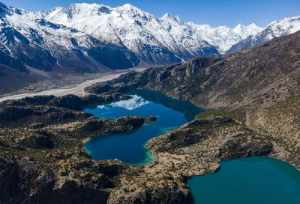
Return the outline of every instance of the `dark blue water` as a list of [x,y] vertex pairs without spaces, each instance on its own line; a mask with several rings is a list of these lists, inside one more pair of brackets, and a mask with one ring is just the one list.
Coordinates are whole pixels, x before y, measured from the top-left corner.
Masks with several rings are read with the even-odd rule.
[[276,204],[296,204],[300,203],[300,172],[286,163],[277,160],[261,157],[259,158],[252,158],[228,161],[222,163],[222,167],[217,173],[201,176],[193,177],[188,183],[195,199],[195,204]]
[[100,135],[88,142],[85,146],[87,152],[91,155],[93,159],[99,160],[118,159],[128,163],[138,164],[142,164],[151,160],[151,156],[144,146],[147,141],[153,137],[157,136],[173,128],[175,128],[185,123],[193,118],[200,110],[189,103],[176,101],[176,100],[163,96],[153,92],[143,92],[143,97],[135,95],[133,99],[110,104],[90,109],[86,109],[85,111],[94,115],[100,118],[116,118],[129,115],[134,116],[157,116],[157,121],[145,125],[136,131],[125,134],[117,134],[105,136]]

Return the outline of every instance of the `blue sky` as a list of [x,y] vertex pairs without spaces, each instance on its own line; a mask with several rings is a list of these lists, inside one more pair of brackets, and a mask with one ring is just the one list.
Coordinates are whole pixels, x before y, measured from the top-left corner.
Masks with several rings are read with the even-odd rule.
[[205,23],[213,25],[224,25],[233,26],[240,23],[243,24],[248,24],[252,22],[256,23],[259,25],[263,26],[274,20],[280,19],[287,16],[293,16],[300,15],[300,0],[0,0],[3,3],[20,8],[35,10],[47,10],[57,6],[64,6],[76,2],[92,2],[101,3],[113,6],[121,5],[125,3],[130,3],[158,16],[160,16],[167,12],[173,15],[177,15],[186,21],[193,21],[197,23]]

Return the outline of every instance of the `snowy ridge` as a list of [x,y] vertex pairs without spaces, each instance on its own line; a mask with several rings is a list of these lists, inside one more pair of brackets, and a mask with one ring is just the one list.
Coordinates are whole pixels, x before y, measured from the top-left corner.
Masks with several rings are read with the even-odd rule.
[[129,4],[114,8],[105,5],[97,4],[92,4],[81,3],[73,4],[66,8],[57,8],[46,14],[45,18],[50,21],[55,23],[62,24],[68,27],[75,28],[108,42],[122,44],[136,53],[143,51],[143,47],[147,45],[158,49],[162,47],[167,49],[184,59],[193,57],[193,56],[217,54],[216,49],[222,54],[234,44],[243,39],[260,31],[262,29],[253,24],[246,26],[239,25],[234,28],[229,28],[224,26],[214,28],[207,25],[199,25],[192,23],[186,23],[181,21],[179,17],[175,17],[167,14],[160,18],[156,18],[155,16]]
[[300,16],[297,16],[293,17],[287,17],[281,20],[274,21],[267,25],[265,29],[255,35],[252,35],[245,39],[232,46],[232,47],[229,52],[234,52],[238,51],[242,49],[251,48],[278,37],[284,36],[295,33],[295,32],[300,31]]
[[193,23],[188,23],[194,28],[195,32],[199,35],[199,38],[201,38],[205,40],[209,43],[217,47],[217,48],[222,54],[226,52],[228,50],[235,44],[240,41],[252,35],[254,35],[262,31],[262,28],[253,23],[248,25],[242,25],[240,24],[233,28],[225,27],[227,26],[212,27],[209,25],[197,25]]

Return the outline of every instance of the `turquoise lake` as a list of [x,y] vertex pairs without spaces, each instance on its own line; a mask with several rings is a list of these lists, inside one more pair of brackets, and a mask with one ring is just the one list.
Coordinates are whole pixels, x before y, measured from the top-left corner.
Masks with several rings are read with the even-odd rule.
[[[272,159],[262,157],[260,158],[251,158],[236,160],[222,162],[221,168],[218,172],[204,176],[196,176],[187,181],[192,193],[196,204],[291,204],[300,203],[300,172],[286,163]],[[202,111],[189,103],[180,101],[152,92],[142,92],[135,95],[130,99],[92,108],[88,108],[84,110],[100,118],[116,118],[129,115],[148,116],[152,115],[157,117],[157,121],[145,125],[141,128],[135,131],[125,134],[119,134],[95,137],[85,145],[86,151],[90,154],[92,158],[97,160],[114,159],[118,159],[131,164],[146,164],[152,160],[152,155],[143,147],[148,140],[169,130],[177,127],[193,119],[195,115]]]
[[90,113],[100,118],[116,118],[129,115],[134,116],[153,116],[158,117],[156,121],[145,125],[141,128],[132,132],[124,134],[117,134],[97,137],[89,141],[85,146],[87,152],[91,155],[93,159],[99,160],[118,159],[131,164],[143,164],[151,160],[151,155],[144,147],[147,141],[153,137],[157,136],[171,129],[176,128],[194,118],[194,116],[200,112],[200,109],[187,102],[183,102],[152,92],[143,91],[137,95],[133,95],[132,99],[117,102],[93,108],[85,109],[85,112]]
[[293,167],[284,162],[264,157],[256,157],[252,158],[242,159],[222,162],[221,168],[218,172],[204,176],[198,176],[194,177],[187,182],[193,194],[196,204],[293,204],[300,203],[300,172]]

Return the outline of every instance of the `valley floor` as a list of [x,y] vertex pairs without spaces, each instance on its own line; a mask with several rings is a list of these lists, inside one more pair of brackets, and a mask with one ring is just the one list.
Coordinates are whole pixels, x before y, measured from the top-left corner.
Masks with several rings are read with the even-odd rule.
[[[72,94],[73,95],[82,96],[86,95],[84,90],[85,88],[100,82],[104,82],[107,81],[112,80],[119,77],[121,75],[129,72],[130,71],[135,70],[135,71],[138,69],[127,69],[125,70],[118,70],[110,72],[98,74],[91,78],[90,80],[91,76],[89,79],[85,79],[83,82],[79,82],[79,84],[74,82],[70,84],[67,84],[64,86],[47,89],[44,89],[40,87],[33,90],[32,91],[28,90],[24,90],[18,91],[22,93],[11,93],[6,95],[0,96],[0,102],[2,102],[8,100],[15,100],[25,98],[25,97],[42,96],[48,95],[61,96]],[[143,68],[139,68],[138,70],[141,71],[146,70]],[[42,89],[44,90],[39,90]]]

